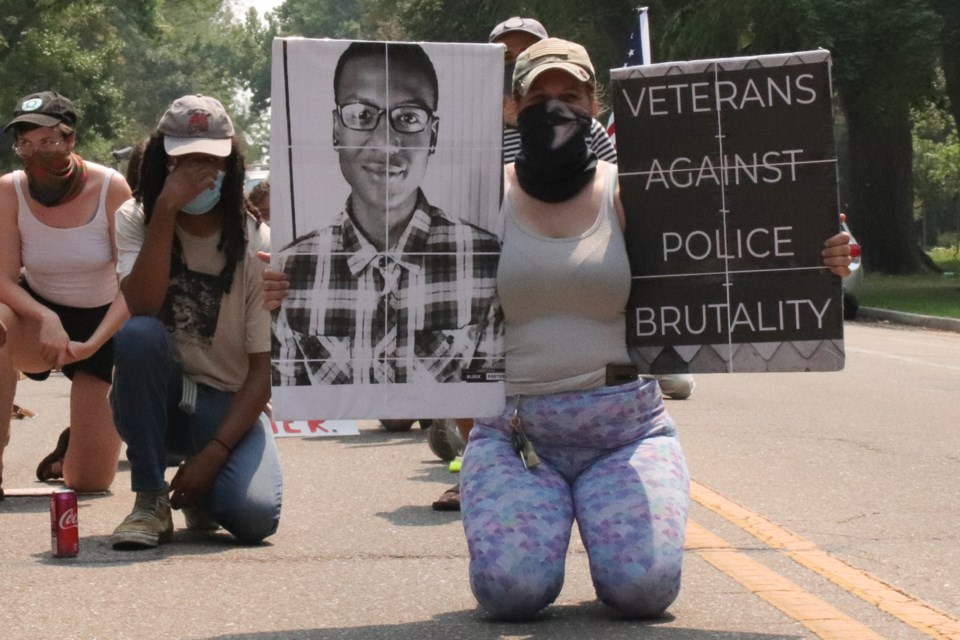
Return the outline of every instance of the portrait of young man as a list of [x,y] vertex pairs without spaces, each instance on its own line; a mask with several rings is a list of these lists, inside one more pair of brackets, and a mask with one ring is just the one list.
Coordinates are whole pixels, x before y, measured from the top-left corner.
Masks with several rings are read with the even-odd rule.
[[[325,100],[330,111],[310,114],[315,127],[328,131],[325,145],[335,151],[336,165],[318,163],[312,178],[301,184],[293,161],[287,176],[292,187],[290,242],[275,245],[275,263],[288,277],[291,291],[274,320],[273,384],[276,388],[309,387],[296,395],[312,406],[319,390],[328,400],[321,409],[324,417],[398,417],[446,408],[461,393],[469,403],[498,387],[503,368],[502,315],[495,295],[499,240],[494,232],[496,208],[489,196],[499,183],[489,174],[497,170],[489,140],[470,143],[468,129],[460,124],[458,141],[441,148],[448,126],[454,131],[459,109],[443,106],[454,117],[441,119],[441,82],[434,61],[421,44],[354,42],[341,45]],[[335,177],[349,188],[344,197],[297,198],[298,192]],[[448,175],[428,181],[431,163],[439,162]],[[477,108],[468,93],[451,100],[463,107]],[[287,125],[292,125],[297,112],[291,99]],[[463,207],[464,199],[480,196],[482,200]],[[450,176],[451,169],[466,170],[467,175]],[[462,53],[448,47],[463,66]],[[489,169],[477,174],[486,156]],[[329,53],[331,41],[320,42]],[[487,194],[476,189],[485,183]]]

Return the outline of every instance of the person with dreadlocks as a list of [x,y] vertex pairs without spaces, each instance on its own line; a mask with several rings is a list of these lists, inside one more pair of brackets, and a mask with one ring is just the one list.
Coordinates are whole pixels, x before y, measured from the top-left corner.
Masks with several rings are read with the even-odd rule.
[[131,196],[121,174],[75,154],[77,115],[71,100],[54,91],[40,91],[22,97],[15,106],[13,119],[3,128],[24,168],[0,177],[0,324],[5,327],[6,341],[0,341],[0,482],[2,486],[2,454],[9,439],[11,411],[19,371],[36,380],[46,379],[54,368],[70,379],[70,426],[60,434],[56,448],[38,465],[37,476],[40,481],[63,477],[66,486],[81,492],[107,491],[115,476],[121,444],[114,427],[107,398],[113,364],[112,337],[128,316],[118,283],[113,232],[115,210]]
[[[245,163],[231,120],[220,102],[208,96],[187,95],[172,102],[145,146],[135,197],[117,211],[118,270],[132,316],[115,336],[115,369],[111,400],[117,429],[127,446],[135,504],[133,511],[115,530],[110,541],[115,549],[146,549],[170,540],[173,530],[171,508],[183,510],[187,529],[214,530],[221,526],[243,543],[257,543],[275,532],[280,521],[282,481],[279,458],[264,411],[270,395],[270,315],[260,307],[262,265],[254,254],[269,247],[269,230],[243,195]],[[164,476],[168,453],[187,457],[168,485]]]

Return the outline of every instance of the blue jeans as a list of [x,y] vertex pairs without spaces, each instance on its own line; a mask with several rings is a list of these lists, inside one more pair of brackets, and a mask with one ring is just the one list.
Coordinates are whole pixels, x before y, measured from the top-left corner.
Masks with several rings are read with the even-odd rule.
[[[132,489],[136,492],[158,492],[168,488],[164,478],[168,453],[190,456],[198,452],[213,438],[235,394],[198,383],[195,413],[189,413],[181,409],[183,374],[173,342],[164,325],[153,317],[137,316],[128,320],[114,338],[115,369],[110,399],[116,425],[122,439],[126,444],[131,470]],[[203,507],[206,512],[242,543],[256,543],[276,532],[279,523],[282,495],[282,478],[279,458],[268,419],[265,414],[261,414],[257,422],[234,448],[221,470]]]

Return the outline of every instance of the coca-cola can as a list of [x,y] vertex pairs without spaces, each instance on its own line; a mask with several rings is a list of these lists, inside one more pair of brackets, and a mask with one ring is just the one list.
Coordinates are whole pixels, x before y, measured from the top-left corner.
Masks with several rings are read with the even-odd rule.
[[79,551],[78,509],[76,492],[71,489],[58,489],[51,494],[50,510],[51,524],[51,544],[53,556],[58,558],[73,557],[77,556]]

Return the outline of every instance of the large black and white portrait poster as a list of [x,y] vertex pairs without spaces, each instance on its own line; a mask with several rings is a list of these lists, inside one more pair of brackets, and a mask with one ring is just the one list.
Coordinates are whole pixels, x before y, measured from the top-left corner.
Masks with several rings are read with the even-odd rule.
[[822,242],[839,231],[836,154],[834,142],[829,52],[822,50],[778,55],[658,64],[612,71],[622,201],[627,214],[626,237],[631,261],[632,287],[627,313],[628,346],[633,359],[645,373],[694,372],[825,371],[842,369],[844,363],[841,281],[822,265]]
[[496,234],[501,180],[502,97],[496,88],[502,87],[503,49],[494,45],[342,41],[293,38],[273,41],[271,150],[272,268],[287,273],[292,289],[273,320],[273,410],[278,419],[473,417],[496,414],[503,406],[503,317],[495,295],[499,244]]

